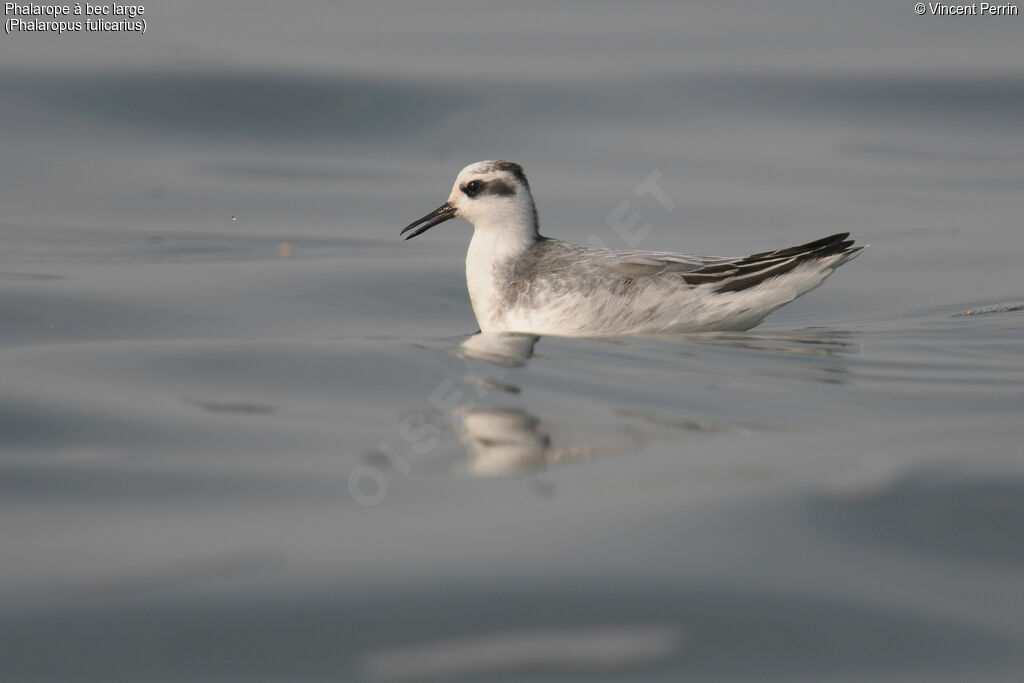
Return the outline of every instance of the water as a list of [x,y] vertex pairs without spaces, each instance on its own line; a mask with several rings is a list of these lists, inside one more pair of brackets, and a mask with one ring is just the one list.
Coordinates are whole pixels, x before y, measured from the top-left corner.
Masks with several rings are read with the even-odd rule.
[[[1024,465],[1022,458],[1024,292],[1019,265],[1024,194],[1024,75],[1017,19],[929,21],[888,3],[818,12],[797,2],[747,13],[657,5],[626,9],[477,9],[432,2],[394,12],[376,7],[211,10],[189,5],[146,12],[151,28],[142,38],[9,36],[0,41],[0,432],[0,678],[7,680],[778,680],[1005,681],[1024,675]],[[443,201],[463,164],[504,157],[526,165],[546,235],[610,245],[742,256],[848,230],[872,247],[826,282],[749,333],[610,340],[478,337],[461,270],[470,228],[454,221],[404,244],[397,230]],[[653,175],[671,206],[634,190]]]

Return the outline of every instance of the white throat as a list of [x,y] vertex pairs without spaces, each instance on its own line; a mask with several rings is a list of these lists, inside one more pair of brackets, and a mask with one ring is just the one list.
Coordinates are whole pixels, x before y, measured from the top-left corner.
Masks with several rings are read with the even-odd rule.
[[535,214],[531,203],[522,210],[509,211],[478,218],[473,221],[474,233],[467,252],[466,265],[467,286],[475,314],[483,332],[497,324],[500,312],[498,298],[501,294],[499,275],[520,255],[541,239],[537,229]]

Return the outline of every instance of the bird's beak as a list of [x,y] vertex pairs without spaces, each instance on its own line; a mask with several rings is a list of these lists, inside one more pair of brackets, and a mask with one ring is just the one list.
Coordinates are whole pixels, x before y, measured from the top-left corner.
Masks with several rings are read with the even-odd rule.
[[431,228],[456,216],[456,209],[451,203],[447,202],[438,208],[410,224],[403,229],[400,234],[404,234],[415,227],[420,226],[413,232],[405,237],[406,241],[425,232]]

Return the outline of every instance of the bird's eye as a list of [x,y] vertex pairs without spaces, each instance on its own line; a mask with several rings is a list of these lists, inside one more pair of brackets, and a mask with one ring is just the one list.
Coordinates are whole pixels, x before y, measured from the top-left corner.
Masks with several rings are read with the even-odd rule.
[[465,193],[470,197],[474,197],[475,195],[479,193],[482,188],[482,183],[478,180],[471,181],[463,188]]

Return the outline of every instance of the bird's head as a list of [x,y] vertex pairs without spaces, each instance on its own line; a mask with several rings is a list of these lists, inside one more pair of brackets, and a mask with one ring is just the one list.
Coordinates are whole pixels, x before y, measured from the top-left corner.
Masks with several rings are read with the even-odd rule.
[[401,234],[412,231],[405,239],[410,239],[449,219],[457,217],[466,219],[477,229],[510,231],[522,231],[525,236],[537,236],[537,215],[528,182],[521,166],[513,162],[498,160],[487,160],[464,167],[457,177],[448,200],[438,208],[404,228]]

